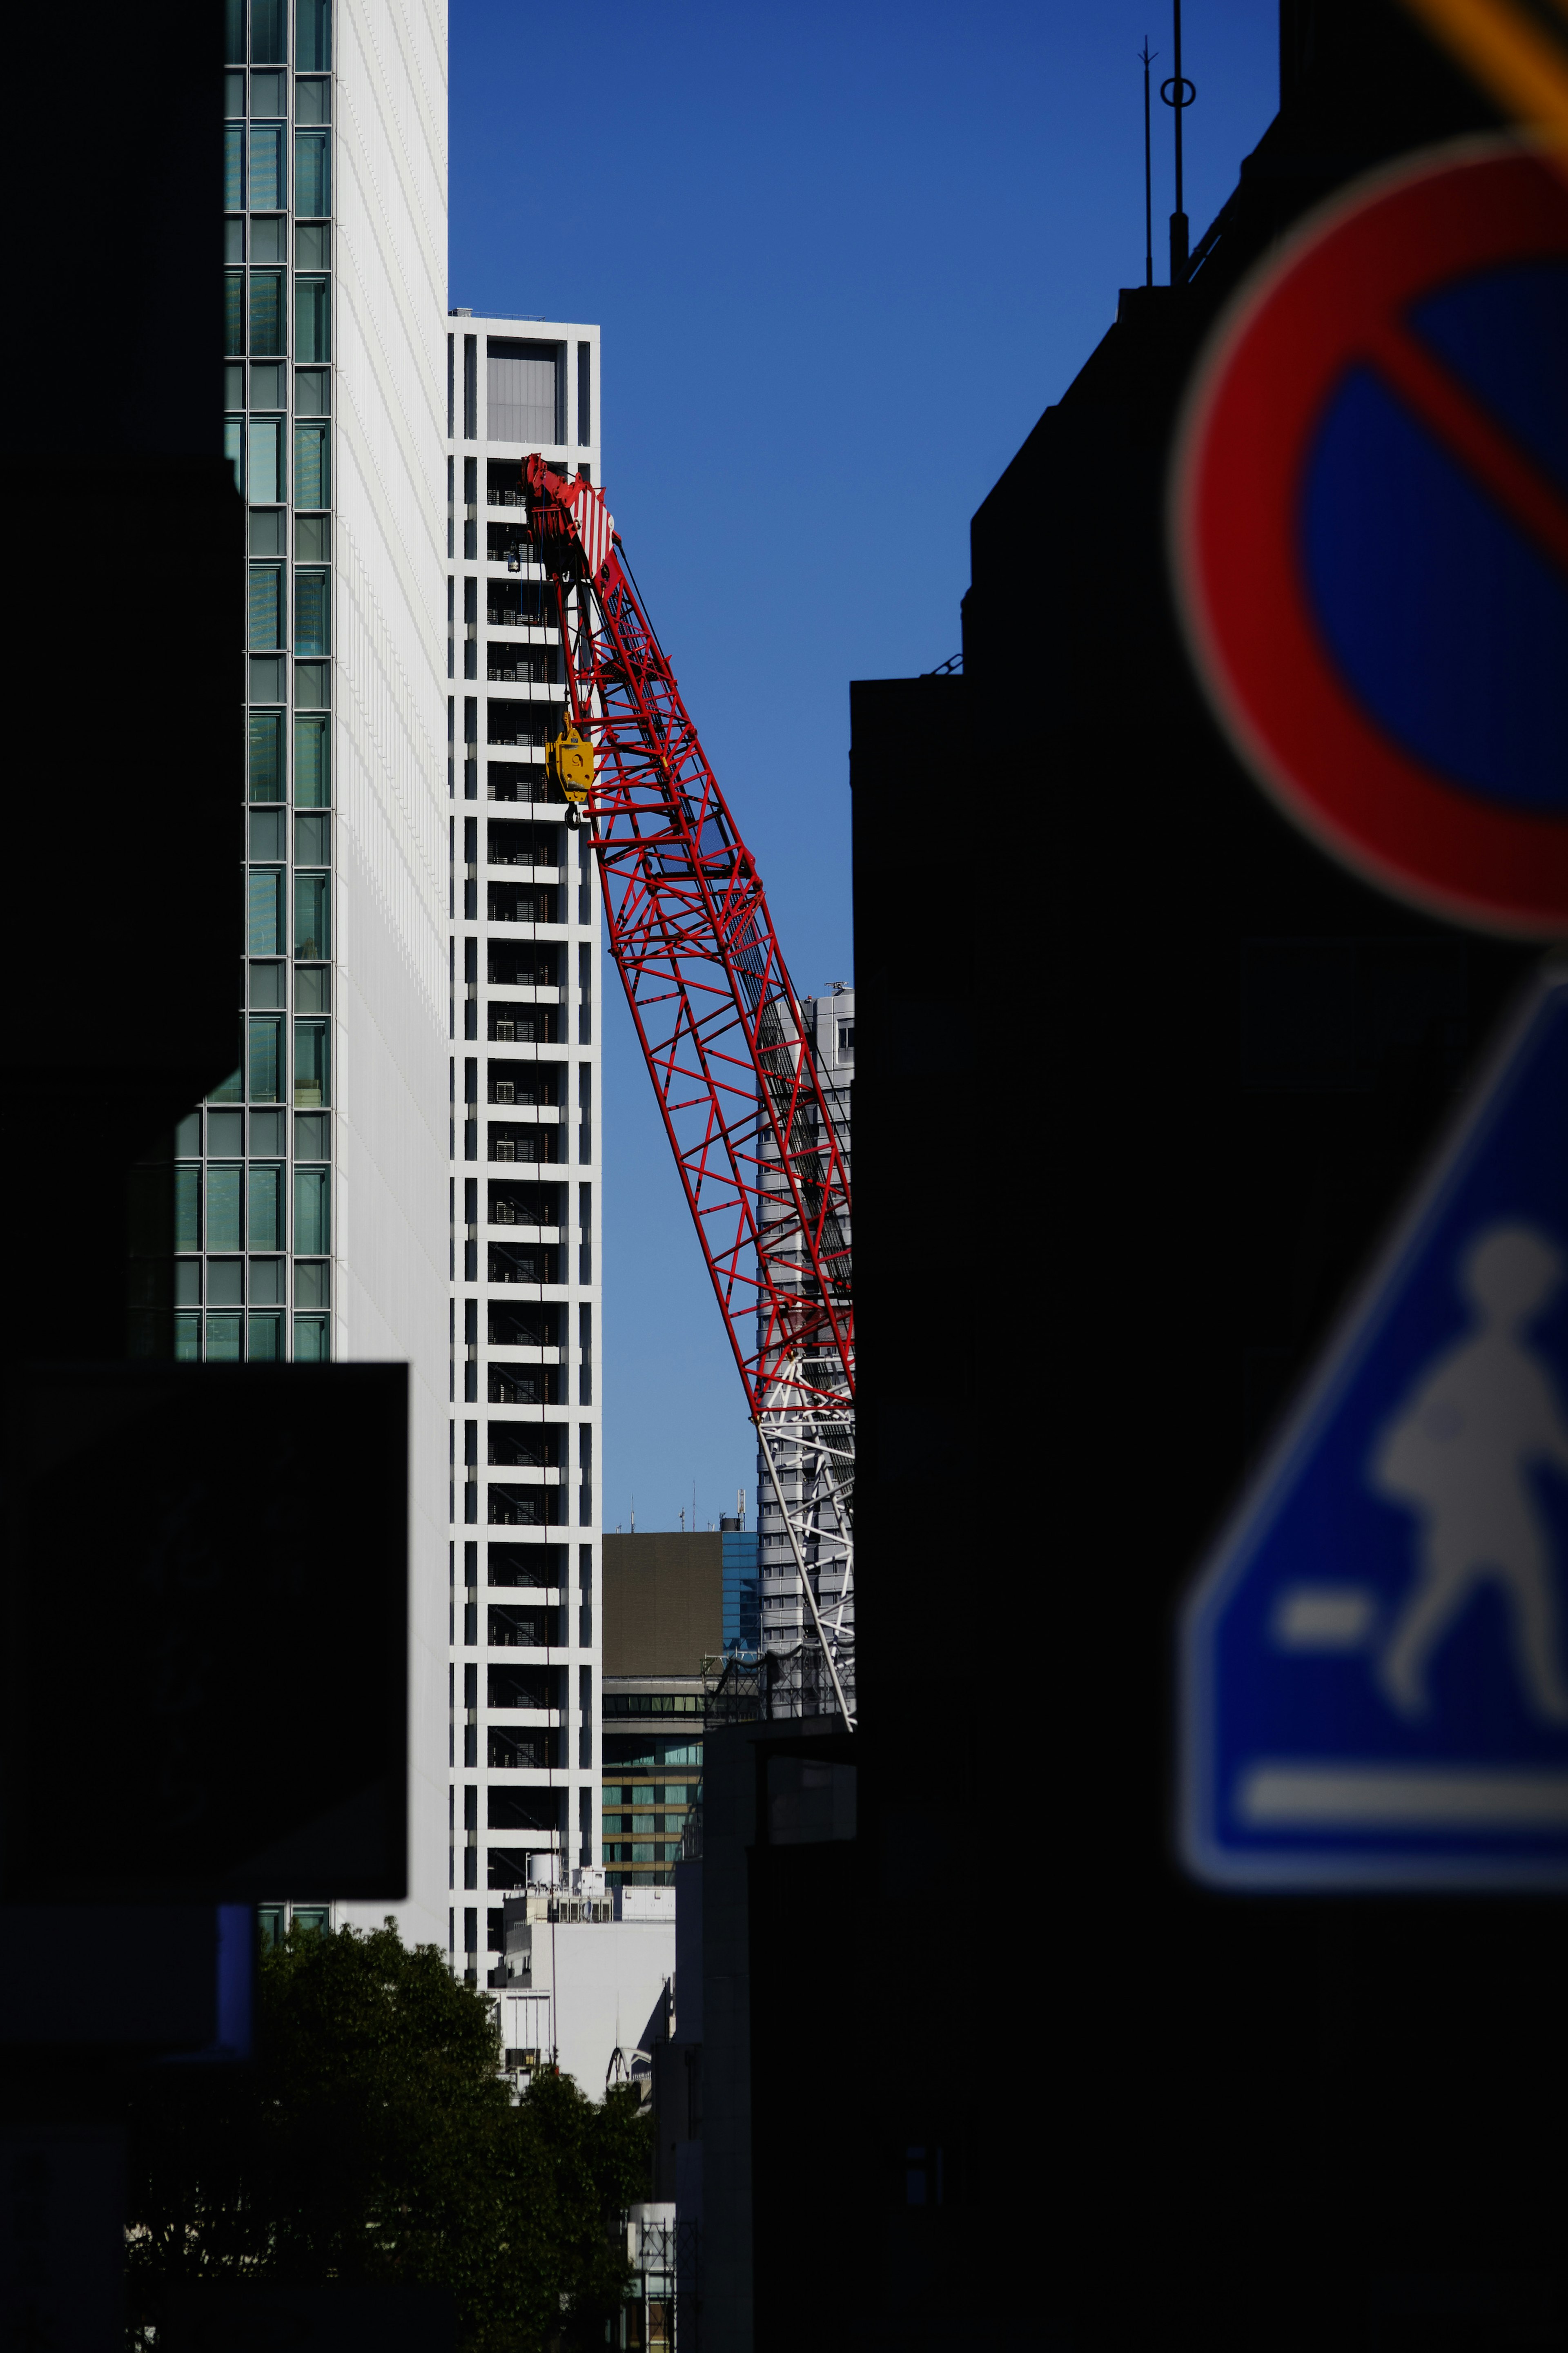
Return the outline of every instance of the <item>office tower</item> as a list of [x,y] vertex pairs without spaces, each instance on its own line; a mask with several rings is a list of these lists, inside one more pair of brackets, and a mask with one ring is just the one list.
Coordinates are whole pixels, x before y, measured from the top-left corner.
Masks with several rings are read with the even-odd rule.
[[[826,1449],[806,1449],[782,1433],[773,1441],[774,1459],[786,1504],[797,1516],[797,1534],[826,1629],[839,1629],[852,1641],[854,1621],[852,1588],[846,1588],[846,1534],[833,1491],[837,1467]],[[757,1461],[759,1565],[761,1586],[761,1641],[763,1648],[788,1649],[811,1631],[810,1616],[801,1590],[799,1570],[772,1475],[760,1448]],[[851,1097],[855,1049],[855,996],[853,988],[837,982],[826,996],[801,999],[802,1018],[814,1053],[824,1096],[849,1174]],[[764,1126],[763,1158],[777,1157]],[[843,1500],[852,1502],[853,1467],[844,1465],[852,1493]]]
[[479,1983],[482,1951],[500,1950],[506,1894],[598,1862],[599,1401],[597,1382],[599,1056],[595,972],[600,902],[588,834],[566,828],[564,804],[546,790],[543,747],[562,725],[565,693],[552,588],[534,557],[521,472],[525,454],[599,479],[598,330],[585,326],[454,313],[447,320],[446,380],[449,1124],[449,1577],[451,1581],[449,1947],[456,1966]]
[[[440,1264],[445,1177],[440,482],[447,213],[445,7],[397,0],[353,10],[321,0],[225,0],[225,442],[249,512],[245,736],[244,947],[237,1069],[178,1130],[175,1349],[187,1359],[398,1359],[411,1364],[411,1839],[405,1934],[436,1940],[441,1931],[446,1767],[441,1716],[445,1268]],[[302,1599],[300,1672],[322,1677],[321,1704],[353,1704],[335,1685],[353,1666],[311,1659]],[[324,1903],[330,1887],[278,1891]],[[374,1462],[343,1470],[374,1480]]]
[[737,1514],[721,1518],[722,1579],[722,1645],[725,1655],[755,1655],[761,1645],[760,1540],[758,1531],[744,1528],[743,1493]]
[[683,1531],[605,1535],[603,1583],[603,1861],[611,1888],[669,1887],[700,1799],[708,1667],[721,1649],[729,1534]]

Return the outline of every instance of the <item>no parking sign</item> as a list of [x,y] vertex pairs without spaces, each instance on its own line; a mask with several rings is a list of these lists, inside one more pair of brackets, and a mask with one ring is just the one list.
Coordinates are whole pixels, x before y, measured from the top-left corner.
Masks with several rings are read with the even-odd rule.
[[1209,696],[1238,754],[1287,814],[1343,862],[1396,895],[1456,920],[1530,938],[1568,934],[1568,182],[1527,148],[1489,140],[1437,150],[1373,177],[1316,216],[1238,292],[1201,364],[1177,438],[1172,492],[1172,557],[1187,640]]

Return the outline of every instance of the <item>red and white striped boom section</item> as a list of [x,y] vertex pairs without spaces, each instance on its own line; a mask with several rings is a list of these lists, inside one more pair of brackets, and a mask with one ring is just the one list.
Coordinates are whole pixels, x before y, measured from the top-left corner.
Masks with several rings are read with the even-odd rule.
[[571,723],[594,747],[585,812],[597,854],[610,943],[790,1539],[803,1592],[841,1710],[852,1721],[852,1538],[855,1372],[848,1174],[755,863],[741,838],[624,562],[602,490],[560,475],[531,456],[522,468],[538,557],[556,585]]

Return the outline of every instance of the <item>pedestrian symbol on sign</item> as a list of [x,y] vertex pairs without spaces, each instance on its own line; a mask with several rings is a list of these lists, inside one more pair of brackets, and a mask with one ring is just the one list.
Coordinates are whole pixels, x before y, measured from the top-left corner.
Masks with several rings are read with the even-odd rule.
[[1568,1478],[1568,1426],[1545,1362],[1528,1345],[1527,1327],[1562,1285],[1563,1257],[1538,1229],[1503,1225],[1482,1233],[1464,1261],[1463,1284],[1478,1317],[1473,1333],[1437,1362],[1387,1431],[1371,1466],[1373,1488],[1417,1515],[1419,1571],[1379,1662],[1379,1679],[1393,1705],[1407,1717],[1429,1714],[1428,1662],[1481,1585],[1493,1581],[1508,1599],[1514,1662],[1525,1703],[1548,1722],[1568,1724],[1568,1685],[1564,1683],[1551,1534],[1534,1492],[1534,1477],[1546,1465]]
[[1180,1831],[1184,1860],[1200,1878],[1229,1886],[1568,1886],[1568,971],[1545,974],[1195,1586],[1184,1613]]

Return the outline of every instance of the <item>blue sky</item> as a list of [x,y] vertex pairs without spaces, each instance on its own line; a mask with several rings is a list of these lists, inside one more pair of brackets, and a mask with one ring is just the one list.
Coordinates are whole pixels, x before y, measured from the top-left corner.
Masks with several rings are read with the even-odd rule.
[[[797,990],[854,978],[847,780],[849,680],[929,670],[957,649],[971,514],[1044,408],[1057,398],[1114,317],[1117,290],[1143,275],[1141,45],[1145,32],[1170,71],[1169,5],[1105,0],[909,0],[779,6],[452,0],[450,300],[481,312],[597,321],[604,327],[604,474],[618,527],[715,770],[763,874]],[[740,1387],[612,968],[605,964],[605,1525],[674,1526],[682,1505],[704,1525],[754,1485],[753,1453]],[[1199,90],[1186,123],[1186,204],[1195,237],[1218,207],[1277,104],[1277,11],[1272,0],[1186,0],[1183,64]],[[1172,191],[1170,113],[1155,105],[1156,276]],[[911,954],[931,936],[937,877],[931,904],[910,908]]]

